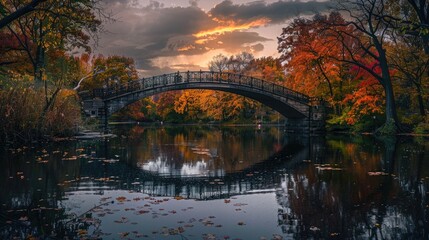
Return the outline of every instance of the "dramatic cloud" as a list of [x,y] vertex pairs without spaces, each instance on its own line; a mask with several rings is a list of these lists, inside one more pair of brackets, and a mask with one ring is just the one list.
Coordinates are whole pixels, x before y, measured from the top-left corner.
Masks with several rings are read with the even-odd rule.
[[129,56],[135,58],[140,68],[148,70],[157,68],[151,64],[150,59],[160,56],[178,55],[178,49],[194,42],[192,34],[210,27],[214,27],[218,24],[210,18],[205,12],[198,8],[194,7],[186,7],[164,8],[155,2],[151,2],[151,4],[142,8],[135,7],[131,7],[127,4],[115,4],[111,8],[113,12],[117,12],[118,21],[112,24],[108,28],[109,34],[103,36],[100,51],[112,54],[119,54]]
[[331,7],[332,3],[329,1],[320,2],[316,1],[300,2],[302,1],[280,1],[268,4],[264,1],[257,1],[246,4],[235,4],[230,0],[225,0],[209,11],[209,13],[212,17],[221,22],[234,22],[240,24],[244,24],[253,22],[259,19],[264,19],[263,25],[268,23],[273,24],[282,23],[291,18],[304,14],[313,14],[327,10]]
[[136,60],[137,67],[148,75],[173,70],[191,68],[206,68],[200,63],[207,62],[207,59],[195,60],[199,58],[210,57],[215,53],[233,54],[243,51],[251,52],[255,54],[264,51],[266,44],[276,45],[275,38],[281,31],[268,37],[261,36],[261,27],[281,23],[294,16],[301,14],[325,10],[328,6],[328,2],[301,2],[297,1],[287,2],[282,1],[271,3],[260,1],[243,4],[235,4],[231,1],[227,0],[220,2],[209,11],[205,11],[198,6],[202,4],[207,5],[203,0],[189,0],[182,6],[174,5],[178,2],[172,0],[152,1],[132,0],[126,1],[108,0],[104,1],[107,7],[114,15],[117,21],[107,26],[108,33],[101,37],[99,52],[108,55],[116,54],[131,57]]

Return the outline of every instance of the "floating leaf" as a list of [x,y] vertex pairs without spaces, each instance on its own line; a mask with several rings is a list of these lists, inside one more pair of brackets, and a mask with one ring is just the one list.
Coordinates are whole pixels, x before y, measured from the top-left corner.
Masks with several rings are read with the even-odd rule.
[[122,202],[126,201],[126,197],[122,196],[118,197],[115,199],[120,202]]

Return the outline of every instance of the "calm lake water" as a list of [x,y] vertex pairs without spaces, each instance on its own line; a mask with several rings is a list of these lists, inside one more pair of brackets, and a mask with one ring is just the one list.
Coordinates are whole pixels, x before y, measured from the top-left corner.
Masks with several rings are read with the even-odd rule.
[[180,126],[147,127],[137,126],[117,126],[112,129],[118,137],[107,139],[80,140],[17,148],[1,147],[0,152],[0,239],[22,239],[33,237],[46,239],[298,239],[429,239],[429,139],[403,137],[378,139],[368,136],[319,136],[292,135],[279,128]]

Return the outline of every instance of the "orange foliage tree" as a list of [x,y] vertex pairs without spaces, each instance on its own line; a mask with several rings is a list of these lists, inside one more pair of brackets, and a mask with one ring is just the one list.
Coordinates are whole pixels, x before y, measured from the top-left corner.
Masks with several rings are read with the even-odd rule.
[[[345,109],[345,111],[343,115],[344,119],[348,124],[353,125],[357,123],[364,116],[373,115],[373,116],[381,114],[385,111],[382,106],[384,105],[383,91],[382,87],[377,80],[371,75],[367,72],[357,67],[353,67],[352,70],[356,72],[356,78],[360,80],[356,87],[356,89],[350,93],[346,94],[346,95],[343,101],[349,107]],[[378,63],[372,63],[369,67],[378,69],[377,71],[381,70],[377,67]]]
[[278,39],[279,44],[278,49],[281,54],[280,60],[285,64],[286,71],[288,72],[288,80],[285,85],[290,88],[308,95],[318,97],[322,97],[333,105],[339,104],[343,95],[342,89],[335,86],[344,86],[344,81],[347,77],[347,67],[336,59],[340,58],[344,53],[342,46],[337,41],[336,37],[324,31],[328,24],[344,20],[338,14],[333,13],[328,16],[317,15],[312,19],[296,18],[288,27],[284,28],[282,33]]

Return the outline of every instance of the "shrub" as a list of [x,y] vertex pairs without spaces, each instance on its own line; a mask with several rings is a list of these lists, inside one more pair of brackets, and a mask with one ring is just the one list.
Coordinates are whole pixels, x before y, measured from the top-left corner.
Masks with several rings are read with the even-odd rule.
[[46,135],[53,136],[61,136],[73,134],[76,124],[80,122],[80,109],[74,91],[66,90],[62,90],[59,92],[50,108],[44,111],[46,104],[42,91],[37,91],[32,88],[22,87],[21,86],[0,90],[0,141],[24,142],[28,141],[32,141]]

